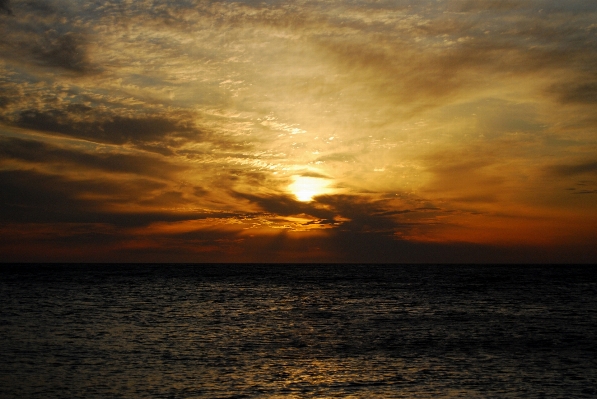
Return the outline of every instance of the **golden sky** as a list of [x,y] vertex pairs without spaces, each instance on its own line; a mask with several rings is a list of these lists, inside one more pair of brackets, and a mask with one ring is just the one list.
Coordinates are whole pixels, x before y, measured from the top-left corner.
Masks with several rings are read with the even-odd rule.
[[0,253],[8,261],[307,262],[597,262],[597,3],[585,0],[391,0],[265,1],[139,0],[0,0]]

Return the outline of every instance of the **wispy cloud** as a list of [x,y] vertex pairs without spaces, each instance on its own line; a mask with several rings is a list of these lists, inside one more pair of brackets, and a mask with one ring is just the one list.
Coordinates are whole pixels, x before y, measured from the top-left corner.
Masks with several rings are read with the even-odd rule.
[[556,175],[563,177],[574,176],[586,174],[597,174],[597,161],[588,161],[590,162],[585,162],[573,164],[569,164],[553,165],[548,168],[548,171]]

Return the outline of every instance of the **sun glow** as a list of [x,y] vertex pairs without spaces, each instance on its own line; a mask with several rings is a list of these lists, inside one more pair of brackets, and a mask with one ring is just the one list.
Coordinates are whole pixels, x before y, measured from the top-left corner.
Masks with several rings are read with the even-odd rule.
[[326,180],[321,178],[300,176],[294,176],[294,182],[289,186],[289,190],[294,194],[299,201],[307,202],[312,201],[314,196],[321,195],[329,192],[329,182]]

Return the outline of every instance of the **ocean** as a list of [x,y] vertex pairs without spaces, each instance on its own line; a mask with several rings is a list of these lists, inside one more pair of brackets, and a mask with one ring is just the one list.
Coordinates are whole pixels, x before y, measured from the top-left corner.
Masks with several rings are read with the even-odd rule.
[[597,268],[589,266],[510,265],[255,265],[160,264],[84,265],[0,265],[0,398],[460,398],[597,398]]

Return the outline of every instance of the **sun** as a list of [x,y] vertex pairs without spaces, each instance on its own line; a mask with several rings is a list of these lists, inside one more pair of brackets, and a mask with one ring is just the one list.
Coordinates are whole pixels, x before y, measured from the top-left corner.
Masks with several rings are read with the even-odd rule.
[[298,176],[293,176],[294,182],[289,185],[289,189],[296,197],[299,201],[306,202],[312,201],[314,196],[325,194],[329,192],[329,183],[326,179],[314,177]]

